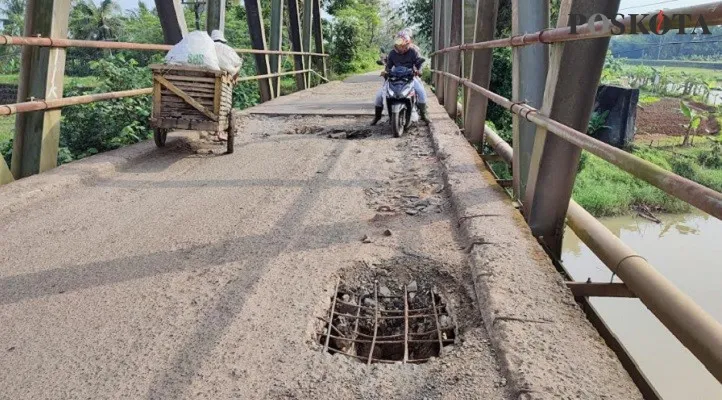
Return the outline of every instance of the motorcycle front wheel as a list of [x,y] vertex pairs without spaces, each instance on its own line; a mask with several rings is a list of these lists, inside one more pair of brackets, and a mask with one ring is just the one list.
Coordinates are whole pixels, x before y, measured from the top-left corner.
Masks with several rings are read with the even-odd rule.
[[404,111],[405,117],[404,126],[404,130],[408,130],[412,122],[412,118],[414,107],[413,105],[405,110]]
[[403,135],[406,125],[406,111],[407,110],[403,109],[397,112],[392,112],[390,116],[390,120],[394,137],[400,137]]

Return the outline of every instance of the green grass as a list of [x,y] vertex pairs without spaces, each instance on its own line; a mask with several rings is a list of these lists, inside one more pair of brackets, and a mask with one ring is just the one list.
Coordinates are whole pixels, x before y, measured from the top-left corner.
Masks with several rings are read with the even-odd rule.
[[[71,86],[76,86],[93,87],[98,85],[99,83],[96,77],[92,76],[88,76],[86,77],[65,77],[64,83],[66,87]],[[19,78],[17,74],[0,74],[0,84],[18,84]]]
[[647,93],[640,93],[640,97],[639,98],[638,103],[642,105],[648,105],[653,104],[661,100],[660,98],[653,95],[651,95]]
[[0,117],[0,142],[3,142],[12,138],[14,134],[15,120],[15,115]]
[[[663,69],[668,73],[680,75],[675,81],[682,82],[681,73],[701,76],[701,77],[711,88],[722,86],[722,71],[718,70],[701,68],[665,66],[664,67],[658,66],[654,66],[653,68],[659,71]],[[633,75],[633,71],[639,66],[627,64],[622,64],[621,73],[616,73],[615,77],[624,76],[629,77]]]
[[291,76],[285,76],[281,78],[280,85],[280,91],[282,96],[285,95],[295,92],[297,90],[295,77]]
[[[673,213],[686,212],[690,210],[690,206],[609,163],[589,153],[585,153],[582,162],[582,169],[577,176],[572,197],[582,206],[595,216],[606,216],[627,214],[635,206],[645,205],[651,208]],[[711,151],[711,142],[698,137],[694,147],[685,148],[679,147],[658,148],[638,147],[632,150],[633,154],[666,169],[718,191],[722,191],[722,169],[707,168],[699,165],[698,156],[702,153]]]
[[664,66],[665,70],[669,72],[676,73],[681,73],[701,75],[708,82],[722,81],[722,71],[710,69],[700,68],[682,67],[678,67]]
[[0,74],[0,84],[17,84],[18,82],[18,75],[14,74]]

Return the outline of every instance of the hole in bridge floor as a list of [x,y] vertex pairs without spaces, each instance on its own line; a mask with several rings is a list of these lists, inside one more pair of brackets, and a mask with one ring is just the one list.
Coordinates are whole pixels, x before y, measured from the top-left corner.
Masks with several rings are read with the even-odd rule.
[[333,354],[343,354],[364,363],[423,363],[440,356],[442,347],[455,343],[456,327],[452,318],[449,314],[444,300],[434,287],[423,287],[413,280],[395,291],[377,281],[363,287],[350,288],[340,282],[335,297],[331,302],[333,309],[326,315],[331,317],[331,325],[327,321],[318,335],[323,350]]

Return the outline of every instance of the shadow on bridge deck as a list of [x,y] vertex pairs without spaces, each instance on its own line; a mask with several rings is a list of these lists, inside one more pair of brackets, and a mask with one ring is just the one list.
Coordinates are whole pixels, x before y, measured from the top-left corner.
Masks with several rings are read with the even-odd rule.
[[[118,398],[328,398],[452,398],[515,399],[527,392],[538,398],[639,398],[629,378],[586,319],[510,203],[438,104],[430,104],[434,123],[399,139],[391,138],[382,124],[362,140],[331,140],[326,133],[365,127],[368,120],[347,115],[368,115],[380,79],[370,75],[325,85],[247,110],[235,154],[198,156],[188,151],[190,139],[179,137],[169,149],[156,150],[145,143],[0,187],[0,356],[2,394],[11,398],[65,397]],[[399,263],[421,270],[433,266],[452,306],[461,338],[443,357],[422,365],[363,365],[345,357],[324,355],[317,344],[318,318],[326,317],[337,274],[369,268],[379,274]],[[53,177],[68,179],[52,187]]]
[[294,93],[254,107],[249,111],[255,114],[274,115],[314,115],[337,116],[374,116],[373,103],[375,91],[379,89],[383,83],[383,79],[379,75],[379,71],[371,73],[349,77],[343,82],[336,81],[308,90]]

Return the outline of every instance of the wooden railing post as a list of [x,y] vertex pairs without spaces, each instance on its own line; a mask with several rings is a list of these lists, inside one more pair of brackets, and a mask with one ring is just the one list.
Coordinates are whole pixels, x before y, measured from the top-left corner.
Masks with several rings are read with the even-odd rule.
[[[513,82],[512,87],[512,101],[517,102],[525,102],[538,110],[542,105],[549,61],[547,44],[538,44],[537,45],[516,47],[512,49],[513,60],[512,65]],[[536,130],[536,125],[514,114],[513,119],[513,135],[514,157],[512,165],[513,173],[513,187],[514,197],[518,200],[522,199],[526,186]],[[549,0],[512,0],[512,35],[526,34],[540,31],[549,27]]]
[[[442,49],[449,46],[447,41],[449,22],[447,17],[450,13],[451,6],[448,0],[439,0],[438,2],[440,10],[438,36],[438,48]],[[438,74],[437,75],[436,95],[440,104],[445,105],[445,85],[447,78],[442,75]],[[437,65],[436,69],[443,72],[446,71],[445,64],[446,66],[446,53],[436,54]]]
[[[272,0],[271,9],[270,50],[281,50],[282,42],[283,16],[283,0]],[[270,55],[270,73],[274,74],[279,72],[282,58],[280,55]],[[280,77],[271,78],[271,85],[275,94],[280,97]]]
[[[478,0],[464,0],[463,17],[462,43],[466,44],[474,42],[476,19],[476,12]],[[462,78],[469,78],[471,73],[472,52],[466,51],[461,53],[462,65]],[[468,101],[470,94],[470,89],[466,86],[462,87],[463,95],[461,102],[463,110],[462,110],[464,118],[466,118]]]
[[220,32],[224,32],[225,22],[226,0],[206,0],[207,17],[206,28],[209,35],[214,30],[219,30]]
[[[313,0],[313,33],[315,44],[315,52],[318,53],[325,54],[323,40],[323,33],[321,15],[320,0]],[[326,57],[318,57],[317,55],[315,65],[319,72],[324,78],[328,78]]]
[[[12,175],[17,179],[42,172],[56,167],[60,135],[60,110],[27,112],[17,116],[11,164]],[[22,60],[18,93],[18,102],[26,101],[30,98],[50,100],[62,98],[66,52],[64,48],[55,48],[31,46],[24,46],[21,54]],[[70,0],[30,0],[26,2],[25,25],[25,36],[38,36],[54,38],[67,38]]]
[[[482,144],[487,111],[488,99],[479,93],[471,92],[468,97],[466,108],[469,112],[465,116],[464,122],[465,136],[473,143]],[[477,1],[475,35],[474,41],[479,42],[492,40],[495,34],[499,0],[481,0]],[[492,49],[481,49],[472,51],[471,72],[470,81],[488,90],[491,77],[492,67]]]
[[[302,47],[304,52],[311,52],[311,39],[313,16],[313,0],[305,0],[304,3],[303,22],[302,31]],[[311,56],[304,56],[304,64],[308,70],[311,68]],[[306,87],[311,88],[311,73],[307,73],[303,75],[305,76]]]
[[[439,48],[440,17],[441,13],[441,5],[440,1],[436,0],[432,0],[433,10],[433,15],[432,30],[431,34],[432,38],[432,53],[436,52]],[[434,55],[431,61],[431,70],[438,70],[438,65],[439,55]],[[431,83],[436,90],[438,88],[439,74],[437,73],[432,73],[432,81]]]
[[187,33],[187,27],[183,11],[183,7],[180,0],[155,0],[156,9],[160,20],[164,36],[164,40],[166,44],[174,45],[180,41]]
[[[448,0],[451,6],[450,15],[450,23],[448,33],[448,42],[447,46],[457,46],[461,44],[463,25],[463,0]],[[448,114],[452,119],[456,119],[457,113],[458,91],[459,87],[458,82],[448,79],[445,85],[445,108]],[[446,72],[457,76],[461,75],[461,51],[446,53]]]
[[[267,50],[263,21],[261,13],[260,0],[244,0],[246,10],[249,32],[251,39],[253,49],[262,50]],[[265,79],[259,79],[258,83],[262,102],[271,101],[274,97],[274,92],[271,83],[270,78]],[[256,54],[255,56],[258,75],[268,75],[270,69],[268,55]]]
[[[560,257],[565,219],[582,149],[539,127],[536,132],[524,202],[528,222],[533,234],[541,239],[554,256]],[[586,132],[610,39],[610,37],[579,41],[551,44],[550,65],[547,77],[543,103],[540,113],[574,129]],[[557,27],[567,27],[570,14],[592,15],[598,13],[605,15],[616,15],[621,0],[563,0]]]
[[[301,44],[300,22],[299,13],[298,0],[288,0],[289,38],[291,43],[292,51],[302,52],[303,48]],[[294,55],[294,69],[298,71],[305,69],[304,61],[304,57],[300,55]],[[296,74],[295,77],[297,90],[302,90],[306,89],[306,81],[303,74]]]

